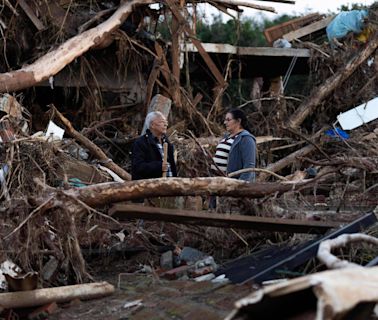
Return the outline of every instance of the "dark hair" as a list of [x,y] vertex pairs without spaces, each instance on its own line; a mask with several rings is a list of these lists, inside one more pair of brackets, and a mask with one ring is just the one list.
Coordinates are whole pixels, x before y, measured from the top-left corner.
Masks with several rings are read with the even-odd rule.
[[245,114],[242,110],[238,109],[233,109],[227,112],[228,113],[232,114],[233,119],[239,119],[241,120],[241,124],[242,128],[250,132],[249,123],[247,118]]

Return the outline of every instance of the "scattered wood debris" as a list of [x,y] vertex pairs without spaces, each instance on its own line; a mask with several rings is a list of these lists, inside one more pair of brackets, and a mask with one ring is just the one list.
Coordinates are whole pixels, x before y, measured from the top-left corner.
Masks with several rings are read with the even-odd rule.
[[[312,239],[310,235],[292,236],[295,232],[320,233],[344,223],[352,223],[377,206],[378,142],[377,120],[373,117],[350,130],[342,130],[337,122],[341,113],[375,100],[377,93],[378,4],[373,4],[369,9],[362,36],[350,34],[337,40],[337,47],[316,38],[334,18],[311,14],[265,31],[269,44],[282,37],[291,48],[248,48],[219,44],[204,44],[196,37],[197,7],[203,1],[90,1],[69,1],[19,1],[14,6],[9,0],[3,3],[0,25],[4,58],[0,65],[0,263],[11,259],[26,274],[38,274],[37,290],[66,291],[66,286],[94,280],[88,268],[92,250],[111,252],[115,248],[129,252],[134,247],[135,260],[130,259],[128,270],[135,271],[141,264],[158,266],[162,253],[187,246],[195,247],[222,263],[271,243],[305,242]],[[224,113],[232,107],[242,108],[247,114],[258,145],[257,180],[250,184],[228,177],[215,177],[210,170],[215,147],[224,130],[222,126]],[[144,129],[144,119],[148,110],[162,110],[171,123],[169,135],[176,149],[179,178],[130,181],[130,152],[132,143]],[[213,0],[208,2],[223,12],[249,7],[259,10],[274,11],[273,7],[257,5],[244,1]],[[237,106],[231,94],[232,84],[251,79],[251,100]],[[2,301],[27,301],[28,292],[1,293],[0,309],[26,307]],[[290,76],[304,73],[307,78],[300,92],[286,93]],[[224,198],[222,213],[208,213],[210,195]],[[65,133],[62,139],[56,139],[43,132],[52,121]],[[147,218],[152,215],[182,224],[148,222]],[[334,273],[313,276],[321,282],[328,282]],[[146,206],[131,206],[130,201],[145,198]],[[32,303],[36,305],[62,301],[59,297]],[[311,279],[296,281],[309,292]],[[252,233],[239,228],[241,223],[246,228],[256,227],[259,232]],[[212,227],[227,224],[239,229],[222,229]],[[130,215],[126,222],[110,214]],[[371,271],[364,270],[363,278],[375,278]],[[169,39],[162,38],[159,32],[164,27]],[[346,309],[334,309],[333,314],[343,313]],[[107,294],[114,289],[105,284]],[[26,300],[13,298],[22,295]],[[240,68],[233,68],[236,60]]]

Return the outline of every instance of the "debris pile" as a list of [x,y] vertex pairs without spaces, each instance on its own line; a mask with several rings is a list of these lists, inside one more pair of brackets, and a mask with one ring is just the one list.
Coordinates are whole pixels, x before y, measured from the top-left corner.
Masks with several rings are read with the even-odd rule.
[[[188,278],[209,280],[234,267],[222,265],[228,260],[247,255],[239,264],[251,263],[249,254],[277,246],[311,245],[321,241],[313,235],[323,235],[333,228],[342,233],[357,232],[377,222],[372,212],[378,204],[377,185],[378,164],[377,89],[378,6],[374,4],[361,14],[352,14],[360,23],[358,30],[351,29],[341,36],[333,33],[325,43],[325,29],[335,19],[317,14],[299,18],[266,31],[267,40],[273,47],[262,48],[257,54],[254,48],[216,47],[201,43],[195,36],[197,4],[169,0],[152,7],[153,1],[78,1],[40,2],[4,2],[0,25],[3,41],[0,46],[5,58],[0,63],[0,223],[0,290],[7,290],[19,280],[30,289],[65,286],[92,281],[91,268],[106,257],[127,257],[123,272],[151,272],[167,279]],[[255,182],[250,184],[224,176],[215,176],[210,170],[216,145],[223,135],[223,116],[232,106],[246,111],[257,144],[258,154]],[[162,111],[170,121],[169,136],[176,149],[178,178],[130,181],[131,145],[144,129],[145,115],[152,110]],[[251,100],[236,107],[231,84],[244,81],[251,80]],[[279,70],[256,69],[260,74],[249,75],[233,70],[234,60],[245,69],[264,61],[264,55],[279,65]],[[257,9],[272,11],[270,7],[252,5],[245,2],[218,0],[209,3],[224,11],[248,5]],[[289,92],[287,85],[299,68],[300,59],[308,61],[306,80]],[[208,212],[210,195],[225,200],[216,212]],[[169,41],[165,41],[158,33],[168,26]],[[130,203],[145,198],[144,207]],[[105,295],[115,289],[103,284]],[[45,303],[68,301],[59,297]],[[376,250],[363,261],[368,262],[376,254]],[[376,225],[369,232],[376,237]],[[322,42],[313,37],[321,33]]]

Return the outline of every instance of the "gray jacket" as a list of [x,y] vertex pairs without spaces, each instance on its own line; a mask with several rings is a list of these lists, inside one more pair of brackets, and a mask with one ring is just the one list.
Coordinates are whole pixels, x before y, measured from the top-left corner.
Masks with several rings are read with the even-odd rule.
[[[254,136],[246,130],[240,132],[234,141],[231,147],[228,158],[227,173],[234,172],[246,168],[255,168],[256,162],[256,140]],[[250,181],[248,182],[254,181],[255,177],[255,172],[247,172],[235,177],[241,180]]]

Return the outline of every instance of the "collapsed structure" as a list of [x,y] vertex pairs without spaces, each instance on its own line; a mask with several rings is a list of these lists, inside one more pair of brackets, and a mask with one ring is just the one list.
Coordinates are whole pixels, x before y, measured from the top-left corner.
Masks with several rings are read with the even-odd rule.
[[[273,30],[282,30],[274,36],[267,29],[266,35],[270,43],[282,38],[284,45],[277,47],[253,48],[201,43],[195,33],[197,2],[153,1],[132,1],[116,2],[48,1],[43,4],[5,1],[0,21],[3,40],[1,47],[4,57],[0,66],[1,118],[0,122],[1,244],[0,262],[12,259],[26,273],[39,272],[38,284],[44,287],[81,283],[92,279],[86,264],[92,251],[109,252],[115,247],[125,251],[134,247],[150,252],[157,266],[160,255],[157,248],[193,246],[223,262],[237,257],[259,243],[264,249],[267,242],[295,242],[292,233],[321,234],[349,223],[344,232],[356,232],[376,222],[372,214],[365,216],[377,206],[376,178],[378,167],[377,132],[374,107],[368,117],[357,115],[362,124],[346,132],[339,114],[369,103],[376,95],[377,8],[374,4],[369,10],[364,27],[366,37],[361,40],[352,35],[338,40],[339,46],[331,46],[315,40],[333,18],[314,15],[294,21]],[[249,184],[226,177],[210,177],[211,155],[222,131],[221,118],[230,106],[246,110],[257,140],[259,153],[256,183]],[[177,150],[179,178],[130,181],[130,146],[143,129],[144,117],[149,110],[158,110],[166,114],[172,124],[169,132]],[[229,83],[250,79],[250,100],[235,106],[227,91]],[[206,213],[208,195],[238,198],[220,213]],[[239,10],[239,5],[271,11],[275,8],[236,1],[217,0],[210,3],[222,11]],[[309,73],[300,95],[287,96],[285,90],[290,76]],[[152,207],[137,207],[123,202],[141,198],[151,198]],[[227,232],[204,225],[252,229],[256,232],[238,231]],[[160,228],[148,219],[181,223],[185,225],[167,224]],[[169,39],[163,39],[158,33],[164,26],[169,32]],[[142,228],[132,218],[146,219]],[[128,267],[133,270],[138,267],[131,259]],[[247,274],[242,282],[256,275]],[[311,235],[300,240],[315,240]],[[273,232],[284,232],[278,238]],[[223,270],[234,270],[231,265]]]

